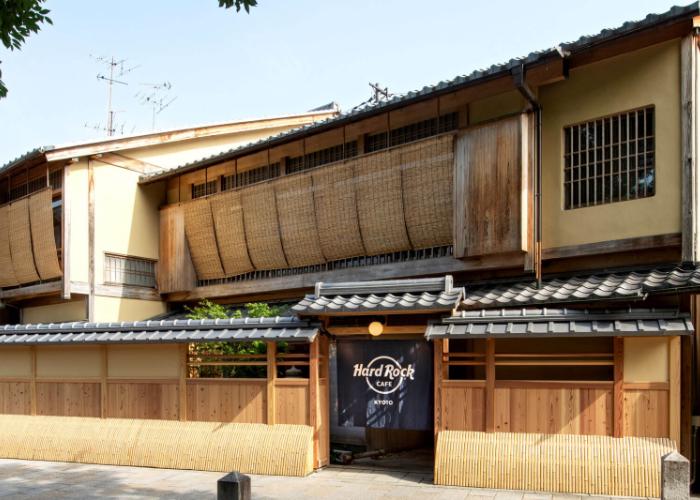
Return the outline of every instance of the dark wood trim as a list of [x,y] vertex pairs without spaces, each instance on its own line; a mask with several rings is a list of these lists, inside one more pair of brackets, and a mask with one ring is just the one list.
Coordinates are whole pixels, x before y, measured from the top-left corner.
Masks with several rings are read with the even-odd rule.
[[616,337],[613,341],[614,375],[613,396],[613,437],[622,437],[624,434],[624,347],[624,339],[620,337]]
[[563,381],[541,380],[496,380],[495,387],[498,388],[543,389],[613,389],[613,381]]
[[51,282],[43,283],[11,289],[4,290],[0,292],[0,297],[3,301],[24,299],[28,299],[48,295],[59,294],[63,288],[62,281],[53,281]]
[[496,386],[495,355],[495,339],[490,338],[486,340],[486,375],[485,398],[485,428],[486,432],[495,432],[495,390]]
[[266,357],[267,361],[267,379],[262,381],[266,383],[266,410],[267,416],[266,421],[267,425],[274,425],[276,420],[276,406],[275,387],[277,375],[276,370],[276,342],[272,341],[266,341],[267,353]]
[[[143,287],[125,285],[95,284],[94,289],[94,295],[104,297],[128,298],[133,299],[155,301],[163,301],[156,289]],[[71,291],[75,293],[88,295],[90,290],[89,284],[84,282],[75,281],[71,283]]]
[[443,352],[443,339],[435,339],[433,342],[433,366],[434,388],[434,444],[437,445],[437,438],[438,434],[442,429],[442,406],[443,372],[442,368]]
[[548,260],[587,256],[602,254],[625,252],[660,248],[677,247],[681,245],[681,234],[677,233],[666,234],[606,241],[586,244],[566,246],[543,249],[543,259]]

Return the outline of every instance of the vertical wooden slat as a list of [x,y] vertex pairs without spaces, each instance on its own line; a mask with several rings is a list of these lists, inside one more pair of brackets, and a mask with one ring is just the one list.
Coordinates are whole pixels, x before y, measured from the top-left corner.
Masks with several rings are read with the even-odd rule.
[[106,418],[108,414],[107,409],[107,397],[108,389],[107,385],[108,369],[108,345],[101,345],[100,348],[101,360],[100,373],[101,377],[100,384],[100,414],[101,418]]
[[696,175],[697,137],[697,113],[695,108],[698,104],[696,96],[697,92],[697,49],[695,43],[695,38],[692,34],[683,38],[681,46],[681,147],[682,169],[682,258],[684,262],[698,261],[698,222],[700,218],[694,209],[698,203],[698,182],[700,182],[700,176]]
[[273,341],[267,341],[267,395],[266,399],[267,415],[266,421],[268,425],[275,425],[276,403],[275,385],[276,375],[276,343]]
[[30,346],[31,360],[31,374],[30,389],[31,415],[37,415],[37,392],[36,379],[37,373],[36,350],[36,346]]
[[486,357],[485,355],[486,367],[485,408],[485,426],[486,432],[494,432],[495,428],[495,344],[495,340],[491,338],[486,340]]
[[319,467],[319,427],[320,419],[318,413],[319,407],[318,403],[319,389],[319,345],[320,339],[318,337],[310,344],[309,363],[309,398],[308,402],[309,406],[309,424],[313,430],[313,460],[315,468]]
[[624,421],[624,399],[623,384],[624,362],[624,339],[620,337],[615,337],[613,343],[614,376],[613,395],[613,437],[622,437],[624,433],[623,425]]
[[433,350],[434,390],[434,429],[435,443],[437,443],[437,437],[442,428],[443,420],[442,416],[443,372],[443,339],[435,339],[433,342]]
[[180,344],[180,349],[179,384],[179,406],[178,413],[180,421],[186,421],[188,412],[187,403],[187,372],[188,350],[188,343]]
[[680,428],[681,420],[681,374],[680,370],[681,364],[681,344],[679,335],[669,338],[669,437],[676,442],[676,446],[680,447],[680,436],[681,432]]
[[63,273],[62,280],[62,298],[69,301],[71,297],[70,282],[70,250],[71,246],[70,241],[71,224],[70,195],[70,165],[66,165],[63,169],[62,190],[62,209],[61,226],[62,236],[61,247],[62,269]]

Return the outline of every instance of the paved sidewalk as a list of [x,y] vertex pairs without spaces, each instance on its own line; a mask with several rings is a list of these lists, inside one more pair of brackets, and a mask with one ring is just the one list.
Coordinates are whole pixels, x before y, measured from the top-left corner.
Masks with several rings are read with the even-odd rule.
[[[216,495],[216,481],[224,474],[218,473],[161,469],[10,460],[0,460],[0,499],[120,499],[214,499]],[[471,489],[433,486],[430,474],[420,473],[334,468],[330,467],[304,478],[291,478],[275,476],[252,476],[253,499],[300,499],[304,498],[355,499],[365,500],[410,498],[433,499],[510,500],[598,500],[607,498],[575,495],[557,495],[497,490]]]

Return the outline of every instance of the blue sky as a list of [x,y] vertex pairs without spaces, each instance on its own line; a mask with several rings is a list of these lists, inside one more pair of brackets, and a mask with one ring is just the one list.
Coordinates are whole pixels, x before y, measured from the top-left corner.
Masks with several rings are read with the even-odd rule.
[[137,67],[123,78],[129,86],[115,85],[113,98],[118,130],[128,134],[152,131],[151,108],[140,103],[137,96],[150,93],[147,84],[170,82],[172,104],[157,115],[156,128],[160,129],[300,112],[335,100],[346,110],[370,97],[368,82],[379,82],[397,94],[541,49],[670,8],[675,2],[660,0],[603,0],[572,2],[553,1],[387,0],[264,0],[248,14],[218,8],[217,0],[48,0],[54,24],[31,36],[21,51],[0,50],[3,78],[11,92],[0,104],[0,165],[35,146],[98,139],[106,133],[92,129],[106,125],[107,87],[95,77],[106,69],[90,55],[126,59],[125,68]]

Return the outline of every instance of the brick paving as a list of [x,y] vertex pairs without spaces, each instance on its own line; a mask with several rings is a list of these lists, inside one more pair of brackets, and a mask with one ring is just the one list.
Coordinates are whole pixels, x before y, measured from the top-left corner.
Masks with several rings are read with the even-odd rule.
[[[216,481],[225,474],[206,472],[162,469],[0,459],[0,499],[63,499],[67,500],[104,499],[216,499]],[[329,467],[304,478],[293,478],[274,476],[252,476],[253,499],[298,499],[302,498],[355,499],[365,500],[411,498],[431,499],[508,500],[610,500],[606,497],[548,494],[516,491],[473,489],[434,486],[430,473],[354,468]]]

